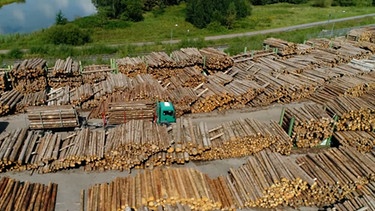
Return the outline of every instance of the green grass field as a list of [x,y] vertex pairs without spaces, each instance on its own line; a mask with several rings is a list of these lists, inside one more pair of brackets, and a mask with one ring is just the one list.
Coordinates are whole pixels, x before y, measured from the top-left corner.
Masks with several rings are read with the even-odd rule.
[[[205,29],[199,29],[185,21],[185,5],[183,4],[176,6],[168,7],[163,14],[156,15],[151,12],[145,14],[145,20],[137,23],[118,21],[106,21],[105,23],[96,16],[86,17],[75,20],[74,23],[83,28],[90,29],[93,42],[79,48],[67,46],[56,46],[45,43],[44,38],[45,29],[40,31],[25,35],[0,36],[0,49],[21,49],[25,48],[34,49],[23,57],[36,56],[65,57],[68,53],[78,57],[84,57],[88,55],[106,54],[110,54],[116,57],[121,57],[131,55],[135,55],[152,51],[170,51],[182,47],[193,46],[198,47],[202,47],[210,45],[225,45],[229,46],[228,51],[233,54],[243,51],[244,47],[251,49],[258,49],[262,47],[262,41],[266,38],[272,36],[295,42],[302,42],[307,39],[323,30],[327,30],[331,29],[333,25],[329,21],[333,19],[373,13],[375,12],[375,7],[337,7],[321,8],[313,7],[308,4],[298,5],[281,3],[277,4],[262,6],[254,6],[251,16],[237,22],[234,29],[229,30],[224,27],[213,27]],[[251,37],[222,40],[211,42],[204,42],[202,37],[209,36],[254,31],[281,27],[301,24],[317,21],[327,21],[326,25],[303,30],[274,34]],[[359,20],[334,24],[335,29],[341,28],[352,27],[374,23],[375,18],[367,18]],[[169,40],[174,39],[184,40],[180,43],[175,45],[162,45],[161,41]],[[135,46],[129,45],[136,42],[154,42],[154,45]],[[115,46],[107,46],[113,44]]]

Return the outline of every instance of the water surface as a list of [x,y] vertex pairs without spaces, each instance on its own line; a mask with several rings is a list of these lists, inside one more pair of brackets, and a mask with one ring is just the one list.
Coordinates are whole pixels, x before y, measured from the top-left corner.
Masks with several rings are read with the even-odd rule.
[[0,34],[27,33],[39,30],[45,28],[47,28],[55,23],[55,18],[57,13],[61,10],[64,16],[69,20],[74,20],[75,18],[87,16],[95,13],[96,9],[90,0],[27,0],[23,3],[14,3],[4,6],[0,8]]

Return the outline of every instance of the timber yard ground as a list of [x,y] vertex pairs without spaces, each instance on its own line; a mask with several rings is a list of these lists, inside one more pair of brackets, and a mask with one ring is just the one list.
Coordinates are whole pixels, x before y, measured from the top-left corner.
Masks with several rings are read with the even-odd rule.
[[[7,172],[2,174],[2,176],[9,176],[14,179],[45,184],[52,182],[58,184],[58,190],[56,206],[56,211],[75,211],[80,210],[81,205],[80,200],[81,189],[86,189],[95,184],[113,181],[117,177],[126,177],[130,173],[126,171],[122,172],[118,171],[107,171],[101,172],[95,171],[87,172],[82,169],[74,169],[72,170],[65,170],[54,173],[40,174],[36,173],[32,174],[28,171],[20,172]],[[243,118],[252,118],[260,121],[267,122],[272,120],[279,121],[280,115],[283,107],[299,107],[307,102],[302,103],[293,103],[285,105],[279,104],[275,104],[270,106],[258,108],[248,108],[236,110],[230,110],[223,112],[215,112],[191,115],[193,122],[206,122],[209,128],[212,128],[223,122]],[[184,165],[171,165],[174,167],[183,167],[194,168],[212,177],[216,177],[222,175],[226,175],[230,168],[236,168],[242,165],[246,161],[246,157],[238,158],[219,160],[204,162],[190,162]],[[0,122],[3,123],[0,127],[0,131],[10,131],[17,128],[28,128],[28,122],[25,114],[19,114],[0,118]],[[304,207],[297,209],[306,211],[317,210],[316,208],[308,208]],[[130,175],[135,175],[139,170],[131,170]],[[282,208],[282,210],[295,210],[291,208]],[[248,210],[263,210],[261,209],[245,209]]]

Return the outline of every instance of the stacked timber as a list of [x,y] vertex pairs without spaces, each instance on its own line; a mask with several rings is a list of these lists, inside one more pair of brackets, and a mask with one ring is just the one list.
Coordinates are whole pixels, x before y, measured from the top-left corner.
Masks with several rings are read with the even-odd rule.
[[6,70],[4,71],[0,71],[0,92],[3,92],[9,89],[10,85],[8,78],[9,78],[9,73],[5,71],[8,71]]
[[75,61],[70,57],[69,57],[65,60],[60,59],[56,60],[55,64],[52,70],[52,74],[54,77],[61,76],[59,77],[79,76],[80,74],[80,67],[79,62]]
[[90,65],[84,67],[81,74],[82,74],[83,83],[85,84],[88,83],[92,84],[97,83],[103,81],[107,79],[108,75],[113,69],[109,68],[111,67],[107,65]]
[[79,106],[90,99],[95,95],[93,88],[91,84],[84,84],[80,86],[75,88],[72,90],[70,90],[70,95],[69,100],[70,98],[70,104],[74,106]]
[[[195,160],[211,160],[228,158],[239,157],[250,155],[269,147],[279,141],[284,142],[290,142],[290,138],[286,136],[278,133],[282,132],[280,126],[274,124],[264,123],[251,119],[242,119],[234,121],[226,122],[215,128],[209,130],[209,138],[211,149],[204,151],[191,158]],[[284,141],[279,139],[287,139]],[[284,149],[280,149],[282,152]]]
[[47,102],[48,106],[54,106],[65,105],[69,105],[70,103],[70,87],[68,86],[64,86],[66,87],[62,87],[55,89],[51,88],[50,92],[47,94],[48,98]]
[[314,178],[302,171],[301,168],[288,157],[283,157],[279,154],[266,151],[262,151],[252,156],[250,156],[246,163],[238,169],[230,169],[227,177],[222,179],[227,181],[228,192],[233,193],[233,199],[238,208],[249,207],[273,208],[288,203],[294,198],[300,195],[302,192],[315,184]]
[[360,42],[368,42],[375,43],[375,28],[373,27],[363,27],[359,28],[353,29],[348,32],[346,36],[347,39]]
[[23,93],[28,93],[40,91],[45,90],[47,86],[47,81],[46,74],[47,64],[46,60],[40,59],[42,58],[33,59],[25,60],[19,63],[15,63],[10,73],[13,88]]
[[177,67],[181,68],[198,65],[199,66],[201,66],[203,63],[203,58],[198,49],[196,48],[182,48],[179,50],[174,51],[171,53],[171,57],[174,61]]
[[15,111],[17,103],[23,98],[23,94],[22,94],[18,91],[14,89],[13,90],[5,92],[2,95],[1,93],[0,102],[0,116],[2,116],[10,113]]
[[223,52],[219,50],[212,48],[204,48],[199,50],[199,51],[204,58],[204,66],[209,72],[216,71],[222,71],[227,69],[233,66],[234,62],[232,58]]
[[138,57],[128,57],[124,58],[116,60],[119,72],[124,74],[130,77],[134,77],[134,76],[139,74],[143,74],[147,73],[147,68],[148,68],[146,63],[142,58]]
[[222,72],[217,72],[213,74],[208,76],[207,79],[208,83],[215,83],[223,85],[226,85],[233,81],[233,77],[229,75]]
[[270,122],[270,127],[274,133],[275,135],[276,141],[269,147],[272,152],[276,152],[281,154],[284,155],[290,155],[293,146],[293,142],[292,139],[275,120]]
[[329,99],[333,99],[339,96],[349,96],[358,97],[372,90],[375,90],[375,76],[374,72],[369,74],[360,75],[352,76],[345,76],[338,78],[331,79],[328,84],[324,84],[323,88],[319,90],[310,97],[309,98],[318,103],[323,104]]
[[22,163],[19,158],[24,156],[24,152],[25,146],[23,143],[26,138],[27,134],[27,129],[21,129],[19,128],[15,130],[8,133],[2,133],[0,137],[0,172],[3,172],[8,170],[9,169],[14,168],[18,168]]
[[206,82],[206,78],[201,72],[201,70],[196,67],[186,67],[184,68],[175,70],[175,74],[169,78],[166,82],[166,87],[171,88],[180,87],[178,86],[187,87],[195,87],[204,82]]
[[179,117],[186,113],[190,113],[191,111],[191,106],[198,98],[198,97],[194,89],[189,87],[185,87],[177,86],[179,87],[175,87],[172,89],[166,89],[165,93],[170,102],[172,102],[175,109],[176,115],[176,117]]
[[110,103],[108,105],[108,116],[109,124],[121,124],[131,120],[144,120],[153,121],[155,117],[156,105],[156,103],[151,101],[132,101],[128,102],[124,102]]
[[308,147],[313,147],[317,146],[322,143],[322,141],[331,137],[333,133],[334,121],[325,111],[321,105],[315,104],[309,104],[303,106],[299,108],[286,108],[283,118],[282,126],[287,133],[291,132],[290,134],[296,146],[301,148]]
[[176,66],[176,65],[173,59],[168,56],[165,52],[153,52],[145,56],[145,61],[148,66],[148,72],[153,75],[153,71],[157,71],[158,69],[167,68],[175,68]]
[[197,89],[196,90],[197,96],[199,97],[197,101],[191,106],[191,113],[209,112],[214,110],[226,104],[227,104],[233,100],[233,96],[232,95],[226,87],[220,84],[214,83],[206,83],[201,86]]
[[355,148],[357,150],[362,153],[371,152],[375,146],[375,134],[374,132],[356,131],[338,131],[334,133],[334,135],[335,139],[342,145]]
[[[218,194],[214,188],[212,181],[207,175],[192,169],[175,169],[177,168],[165,169],[158,168],[151,171],[147,170],[132,177],[117,178],[109,183],[97,184],[88,189],[87,211],[96,210],[123,210],[126,208],[137,209],[141,207],[146,207],[155,211],[157,207],[165,207],[170,205],[183,204],[189,206],[191,210],[216,210],[221,208],[220,200],[222,196]],[[129,190],[129,193],[120,190]]]
[[335,210],[339,211],[354,210],[375,210],[375,183],[374,181],[370,181],[369,183],[362,186],[359,186],[357,190],[345,198],[345,199],[338,203],[336,203],[330,206],[331,207],[326,210],[330,211]]
[[83,82],[81,74],[81,67],[78,61],[73,61],[72,57],[69,57],[65,60],[60,59],[56,60],[55,64],[51,71],[48,75],[48,85],[51,87],[55,89],[62,87],[68,86],[72,88],[80,86]]
[[73,128],[79,126],[78,114],[75,109],[68,105],[66,106],[46,106],[30,107],[27,109],[27,113],[30,125],[29,124],[30,129],[41,129],[64,128]]
[[54,211],[56,202],[57,190],[58,185],[54,183],[50,183],[46,185],[38,183],[23,182],[9,178],[10,177],[4,177],[0,179],[0,206],[1,210],[21,210],[50,211]]
[[276,48],[277,50],[277,54],[281,56],[283,56],[292,55],[297,53],[297,44],[276,38],[267,38],[267,39],[263,41],[263,45],[272,48]]
[[226,87],[233,96],[233,100],[232,101],[228,103],[228,107],[226,106],[225,106],[219,109],[231,109],[242,108],[244,107],[253,100],[253,99],[264,91],[264,87],[261,86],[255,82],[250,80],[240,80],[236,79],[229,83]]
[[211,148],[211,141],[209,137],[209,131],[206,124],[202,122],[198,124],[193,124],[191,118],[180,118],[176,120],[176,123],[172,127],[172,134],[173,146],[167,152],[187,152],[189,155],[194,156],[203,153],[203,151],[210,150]]
[[128,170],[140,164],[146,160],[152,155],[160,151],[165,151],[171,146],[171,140],[167,132],[167,128],[153,123],[149,121],[137,120],[131,120],[115,128],[109,130],[105,148],[105,163],[103,163],[105,169]]
[[339,117],[336,126],[337,131],[346,131],[348,130],[353,131],[357,130],[362,131],[372,131],[375,127],[375,104],[373,100],[373,97],[375,93],[374,90],[360,97],[355,97],[343,96],[330,100],[326,103],[327,111],[330,116],[334,116],[335,115]]
[[168,101],[167,95],[164,89],[151,75],[147,74],[141,74],[134,77],[130,78],[123,74],[111,74],[107,80],[100,83],[101,84],[96,91],[94,92],[98,94],[94,96],[94,101],[99,102],[96,104],[97,108],[93,109],[90,115],[90,118],[97,117],[101,117],[102,113],[107,113],[109,103],[134,101],[147,100],[156,102],[157,101]]
[[42,91],[33,93],[25,94],[21,101],[18,103],[17,104],[16,108],[17,112],[22,112],[22,113],[26,111],[27,107],[32,106],[39,106],[46,105],[47,101],[47,95],[45,90]]
[[55,77],[51,75],[48,75],[47,81],[48,79],[48,85],[52,88],[57,89],[63,87],[68,86],[72,88],[81,86],[83,83],[82,76],[80,75],[72,77],[60,77],[62,76]]
[[375,158],[373,154],[362,154],[353,148],[347,147],[342,147],[338,148],[332,148],[322,153],[316,154],[308,154],[297,158],[296,162],[303,170],[306,174],[315,179],[316,185],[303,192],[300,196],[295,198],[292,202],[293,206],[309,206],[313,205],[319,207],[328,206],[344,199],[355,191],[358,187],[362,187],[370,181],[374,181],[375,163]]
[[106,136],[106,130],[90,130],[88,127],[65,137],[61,141],[56,149],[58,152],[56,159],[44,168],[42,169],[42,173],[51,172],[59,170],[64,169],[74,168],[78,166],[94,164],[94,165],[99,161],[104,159],[105,146]]

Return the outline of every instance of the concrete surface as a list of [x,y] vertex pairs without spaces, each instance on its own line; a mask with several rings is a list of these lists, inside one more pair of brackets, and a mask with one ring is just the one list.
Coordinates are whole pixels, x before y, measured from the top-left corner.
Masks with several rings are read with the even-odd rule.
[[[30,172],[11,172],[1,173],[0,177],[7,176],[18,180],[42,183],[47,184],[53,182],[58,184],[58,190],[56,207],[56,211],[78,211],[80,208],[80,190],[87,189],[94,184],[112,181],[115,177],[124,177],[129,175],[133,175],[142,170],[132,170],[130,174],[127,172],[112,171],[100,172],[86,172],[81,169],[75,169],[73,170],[67,170],[46,174],[36,174],[30,175]],[[241,118],[252,118],[266,122],[272,120],[279,121],[281,111],[284,105],[274,105],[258,109],[251,108],[221,112],[214,112],[206,114],[198,114],[190,115],[195,123],[203,121],[208,123],[208,127],[212,128],[223,122]],[[173,165],[173,167],[187,167],[194,168],[202,172],[207,174],[211,177],[216,177],[220,175],[226,175],[230,168],[236,168],[242,165],[246,160],[246,158],[237,158],[233,159],[218,160],[206,162],[190,162],[184,165]],[[0,118],[0,131],[10,131],[20,127],[28,127],[28,122],[25,114],[19,114]],[[287,104],[284,106],[299,107],[303,103]],[[306,208],[302,210],[317,210],[313,208]],[[294,210],[289,207],[282,210]],[[261,210],[259,209],[246,209],[249,210]]]

